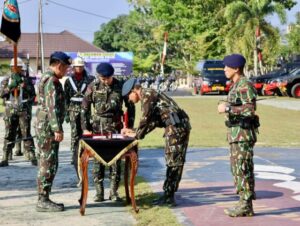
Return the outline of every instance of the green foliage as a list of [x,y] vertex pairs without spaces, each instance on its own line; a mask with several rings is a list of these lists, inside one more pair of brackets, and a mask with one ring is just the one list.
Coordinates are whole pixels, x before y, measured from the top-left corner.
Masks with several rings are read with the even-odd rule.
[[270,0],[253,1],[253,0],[246,3],[241,1],[233,2],[226,7],[224,15],[228,23],[229,32],[226,36],[226,47],[228,53],[233,52],[239,52],[246,56],[248,66],[252,68],[254,64],[253,57],[253,52],[256,48],[256,40],[255,33],[258,28],[261,32],[261,38],[260,42],[262,47],[262,54],[266,60],[265,63],[273,63],[278,55],[279,51],[279,48],[273,48],[278,46],[280,40],[279,31],[265,21],[266,16],[277,13],[283,23],[286,19],[283,5],[279,4],[275,4]]
[[[199,60],[204,59],[222,59],[226,53],[239,52],[246,56],[250,69],[254,64],[254,50],[256,50],[255,29],[260,28],[262,33],[261,40],[261,45],[264,62],[266,64],[273,65],[280,52],[280,40],[279,31],[266,22],[265,17],[276,13],[283,24],[286,20],[285,9],[289,9],[295,5],[295,1],[291,0],[249,0],[245,1],[227,0],[175,0],[127,0],[135,8],[127,15],[122,15],[101,26],[99,31],[95,32],[94,44],[107,51],[132,51],[134,54],[134,73],[144,72],[157,74],[159,72],[160,58],[162,51],[164,39],[164,33],[168,31],[168,42],[166,62],[164,67],[166,73],[176,70],[180,70],[186,73],[193,73],[194,67]],[[288,40],[292,50],[298,51],[297,37],[299,33],[297,28],[289,35]]]
[[289,45],[289,50],[290,54],[299,54],[300,52],[300,12],[298,12],[296,18],[297,18],[296,23],[291,25],[291,29],[290,33],[287,34],[287,38]]

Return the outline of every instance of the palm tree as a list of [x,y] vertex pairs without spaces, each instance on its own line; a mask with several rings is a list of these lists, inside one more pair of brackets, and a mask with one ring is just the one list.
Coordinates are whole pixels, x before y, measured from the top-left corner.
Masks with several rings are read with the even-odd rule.
[[[225,13],[224,15],[228,23],[228,33],[225,39],[225,43],[227,52],[241,52],[245,56],[249,63],[251,62],[251,55],[253,54],[254,58],[253,62],[254,66],[254,72],[257,76],[257,67],[258,51],[261,51],[260,46],[263,37],[265,42],[275,42],[272,44],[276,44],[279,42],[273,37],[278,37],[278,31],[269,23],[265,19],[266,17],[275,13],[279,16],[281,23],[285,23],[286,19],[285,9],[282,5],[271,0],[250,0],[245,2],[239,1],[235,1],[229,4],[225,9]],[[262,65],[260,63],[261,69],[260,67],[262,73]]]

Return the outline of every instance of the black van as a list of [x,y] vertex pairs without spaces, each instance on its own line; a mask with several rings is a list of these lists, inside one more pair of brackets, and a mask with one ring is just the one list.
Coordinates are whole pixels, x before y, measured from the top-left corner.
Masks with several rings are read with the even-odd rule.
[[227,79],[224,72],[224,65],[222,60],[202,60],[197,63],[196,67],[196,71],[200,72],[199,73],[199,78],[194,79],[194,90],[195,94],[199,94],[202,95],[208,93],[218,93],[227,94],[231,85],[231,81]]

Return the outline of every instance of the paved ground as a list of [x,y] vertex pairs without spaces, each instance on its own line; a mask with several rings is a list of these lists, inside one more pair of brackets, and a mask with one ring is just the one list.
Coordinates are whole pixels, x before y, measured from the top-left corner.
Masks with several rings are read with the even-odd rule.
[[[237,200],[232,183],[232,179],[229,169],[228,148],[189,148],[187,156],[187,160],[179,190],[176,194],[179,206],[173,209],[182,225],[235,226],[243,225],[250,226],[260,226],[275,225],[295,226],[300,225],[300,148],[288,148],[284,149],[274,148],[255,148],[255,166],[257,199],[254,203],[256,217],[233,219],[223,215],[223,209],[233,204]],[[90,189],[85,217],[80,216],[78,200],[80,196],[80,189],[76,187],[77,181],[74,170],[70,163],[71,155],[69,150],[70,144],[69,127],[65,125],[65,139],[61,146],[59,170],[54,182],[52,198],[56,201],[63,202],[66,207],[66,211],[59,213],[37,213],[34,208],[37,200],[36,187],[36,167],[31,166],[23,157],[15,157],[8,168],[0,168],[0,213],[1,225],[56,225],[135,225],[136,221],[123,205],[115,205],[109,201],[99,204],[93,203],[92,198],[95,191],[90,179]],[[145,177],[156,192],[161,192],[162,185],[165,174],[163,150],[141,150],[139,156],[140,161],[138,175]],[[0,130],[0,149],[3,143],[4,129]],[[0,127],[5,128],[1,117]],[[108,191],[108,181],[105,181],[106,191]]]
[[[255,149],[255,168],[257,200],[253,202],[256,216],[251,218],[237,218],[235,219],[225,216],[222,209],[229,207],[235,203],[238,198],[234,193],[234,189],[229,168],[228,152],[227,148],[189,148],[187,156],[187,160],[179,190],[176,194],[178,204],[174,211],[183,225],[201,225],[217,226],[221,225],[226,226],[232,225],[263,226],[275,225],[295,226],[300,225],[300,168],[299,164],[300,154],[300,149],[258,148]],[[146,178],[156,192],[160,192],[164,178],[164,167],[163,150],[143,150],[140,154],[140,166],[139,174]],[[153,167],[153,165],[161,165],[161,167]]]

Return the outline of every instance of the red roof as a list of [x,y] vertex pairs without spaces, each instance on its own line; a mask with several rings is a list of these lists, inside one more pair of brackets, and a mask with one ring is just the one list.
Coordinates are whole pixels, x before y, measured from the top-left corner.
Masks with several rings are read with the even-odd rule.
[[[45,58],[49,58],[52,52],[56,51],[71,52],[105,52],[105,51],[93,45],[88,42],[83,40],[72,33],[65,30],[59,33],[43,33],[44,53]],[[37,47],[38,33],[22,33],[20,40],[18,43],[18,56],[22,58],[26,56],[28,52],[31,58],[37,58]],[[5,41],[0,41],[0,58],[13,58],[13,45]]]

